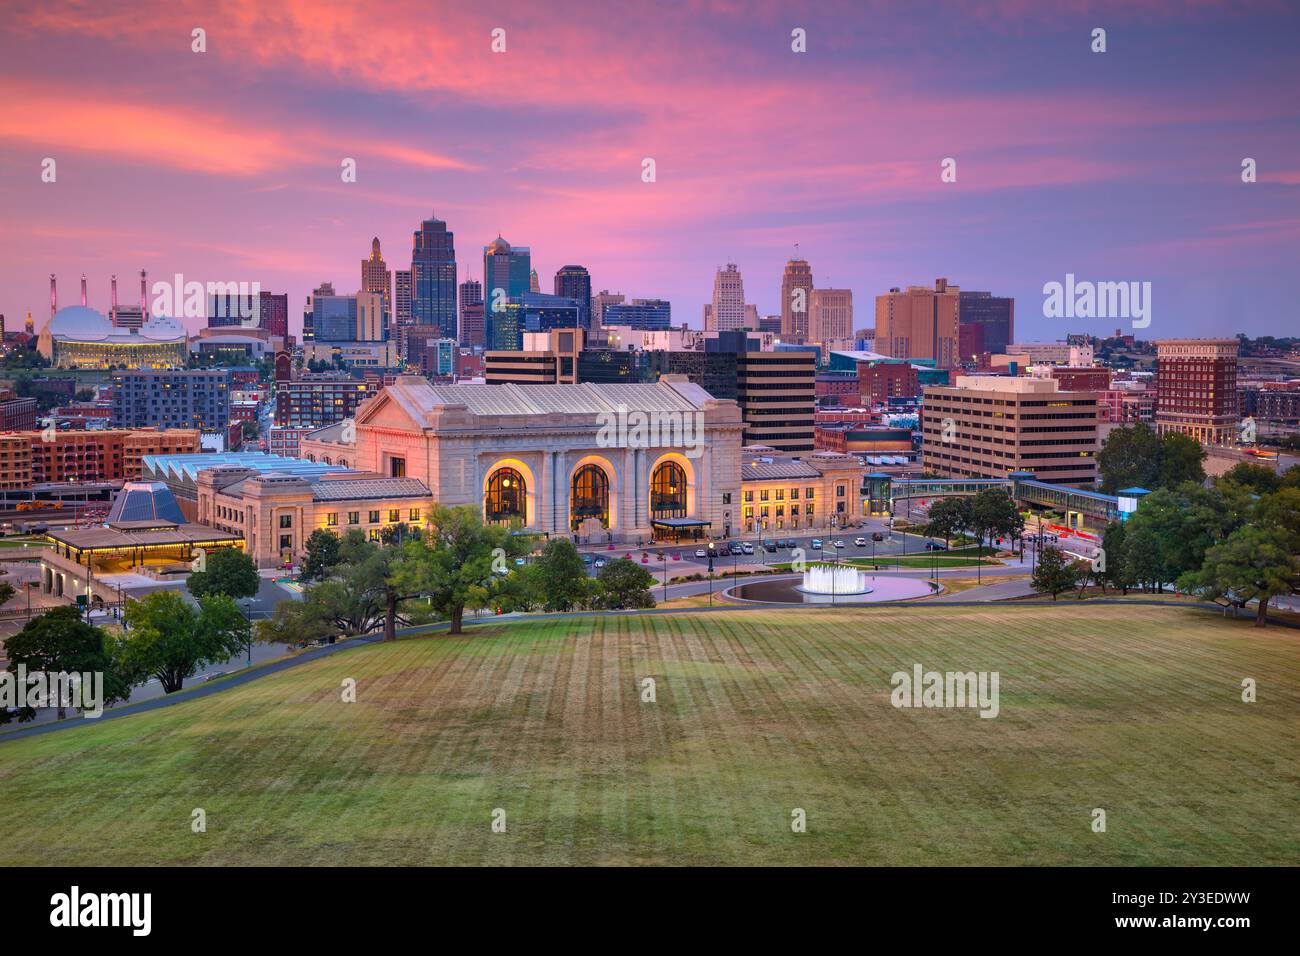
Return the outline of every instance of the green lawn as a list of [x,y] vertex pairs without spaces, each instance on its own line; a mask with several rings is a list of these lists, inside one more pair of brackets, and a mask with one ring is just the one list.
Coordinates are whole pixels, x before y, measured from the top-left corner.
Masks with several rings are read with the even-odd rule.
[[[1261,630],[1183,608],[1093,607],[881,608],[620,616],[485,626],[459,638],[436,636],[354,648],[220,694],[151,713],[0,744],[0,864],[887,864],[1294,864],[1300,860],[1300,633],[1279,628]],[[890,705],[890,675],[917,663],[936,670],[997,670],[1001,679],[1000,716],[982,720],[974,710],[897,710]],[[640,702],[639,680],[657,680],[657,703]],[[1244,677],[1258,681],[1258,703],[1240,702]],[[344,678],[357,681],[358,703],[340,701]],[[807,812],[807,833],[790,831],[794,807]],[[207,833],[190,832],[193,809],[207,812]],[[1107,833],[1090,830],[1095,807],[1108,812]],[[505,809],[507,832],[492,833],[491,814]]]

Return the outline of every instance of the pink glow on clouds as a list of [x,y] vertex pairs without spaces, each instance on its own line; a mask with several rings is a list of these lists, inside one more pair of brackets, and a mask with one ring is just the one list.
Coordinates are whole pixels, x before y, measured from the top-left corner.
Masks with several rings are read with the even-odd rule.
[[[582,262],[599,288],[673,299],[675,320],[697,324],[717,264],[738,260],[759,312],[773,312],[781,265],[797,240],[819,276],[856,289],[860,324],[870,324],[871,296],[884,288],[948,275],[964,286],[1022,295],[1069,268],[1131,266],[1135,249],[1163,268],[1232,257],[1281,264],[1291,232],[1249,227],[1296,211],[1295,69],[1251,55],[1213,79],[1181,48],[1162,54],[1157,41],[1208,43],[1258,16],[1285,17],[1279,4],[962,2],[947,5],[829,4],[794,12],[783,2],[675,4],[539,3],[493,9],[462,3],[181,2],[115,11],[97,2],[28,2],[18,4],[0,48],[0,80],[9,94],[0,122],[0,312],[39,311],[45,274],[123,274],[138,268],[260,281],[291,293],[291,315],[319,280],[352,290],[371,235],[380,235],[391,268],[404,268],[411,229],[433,209],[456,233],[462,276],[479,275],[481,245],[497,233],[531,248],[545,290],[559,264]],[[1261,175],[1251,194],[1229,193],[1240,157],[1259,154]],[[1111,34],[1109,59],[1087,57],[1087,28],[1103,20]],[[34,171],[47,154],[61,162],[58,186],[41,185]],[[810,54],[789,54],[789,27],[807,23]],[[958,183],[941,188],[937,164],[945,155],[958,158]],[[490,53],[490,30],[507,28],[508,54]],[[357,158],[359,182],[340,183],[339,161]],[[190,53],[190,29],[207,29],[208,53]],[[639,181],[642,157],[657,159],[658,183]]]

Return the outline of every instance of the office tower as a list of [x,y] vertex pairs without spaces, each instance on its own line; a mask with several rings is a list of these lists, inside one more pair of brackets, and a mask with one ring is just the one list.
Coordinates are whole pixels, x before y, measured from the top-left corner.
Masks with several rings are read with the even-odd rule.
[[1157,341],[1156,394],[1156,428],[1159,433],[1180,432],[1194,438],[1203,445],[1230,445],[1240,442],[1240,427],[1237,381],[1238,340],[1234,339],[1174,339]]
[[540,284],[538,275],[535,269],[530,270],[529,291],[535,293],[540,293]]
[[959,287],[948,285],[946,278],[936,279],[935,288],[912,286],[903,291],[897,288],[876,297],[876,330],[875,349],[882,354],[898,358],[932,359],[940,369],[956,367],[959,355]]
[[959,338],[966,336],[960,348],[960,361],[972,362],[972,356],[985,352],[992,354],[1005,353],[1008,347],[1014,340],[1014,299],[1009,297],[995,297],[990,292],[972,291],[959,291]]
[[412,321],[412,288],[411,281],[412,275],[410,270],[397,270],[394,274],[394,303],[393,324],[397,326],[409,325]]
[[592,327],[592,297],[590,276],[586,268],[580,265],[565,265],[558,270],[554,278],[554,294],[578,301],[580,306],[580,326],[585,330],[590,331]]
[[799,343],[807,341],[809,332],[809,315],[813,286],[812,270],[807,260],[796,258],[788,261],[783,272],[781,292],[781,335],[784,342]]
[[432,217],[423,221],[413,236],[411,276],[411,324],[434,326],[442,331],[442,337],[455,335],[457,322],[456,309],[456,264],[453,233],[447,229],[445,222]]
[[728,331],[745,327],[746,310],[742,276],[736,264],[729,263],[723,268],[718,268],[716,272],[711,305],[706,310],[704,327],[706,331]]
[[375,237],[372,241],[372,246],[369,258],[361,261],[361,280],[360,291],[381,293],[385,311],[392,313],[392,296],[391,275],[382,256],[379,239]]
[[459,285],[460,311],[460,321],[459,340],[462,345],[470,347],[485,345],[485,325],[484,304],[481,284],[478,280],[468,279]]
[[853,313],[852,291],[848,289],[814,289],[812,293],[808,337],[809,342],[837,348],[846,348],[852,345]]
[[1013,472],[1032,472],[1040,481],[1084,486],[1095,482],[1097,475],[1099,396],[1096,392],[1062,392],[1053,378],[958,376],[955,385],[924,387],[921,417],[923,469],[946,477],[1005,478]]
[[251,292],[243,293],[220,292],[207,294],[206,323],[209,328],[224,327],[260,327],[260,297],[255,298]]
[[609,323],[605,322],[603,316],[605,309],[611,305],[620,304],[626,300],[622,294],[614,294],[605,289],[599,293],[592,296],[592,322],[591,331],[595,332],[604,325]]
[[499,236],[484,248],[484,277],[483,292],[489,317],[494,310],[494,305],[499,306],[507,299],[517,297],[531,291],[530,250],[526,247],[513,247]]
[[605,307],[602,322],[604,326],[620,325],[642,330],[667,329],[671,324],[671,306],[668,301],[656,299],[634,299],[629,303],[618,303],[610,304]]
[[318,289],[311,297],[312,310],[311,323],[315,342],[335,342],[356,341],[358,337],[358,295],[338,295],[322,294]]
[[335,293],[332,283],[324,282],[307,297],[304,313],[303,324],[303,337],[304,343],[314,341],[314,323],[315,307],[314,302],[317,297],[334,297]]
[[754,304],[745,304],[744,328],[756,331],[760,329],[761,323],[757,308]]
[[737,398],[745,424],[744,443],[748,445],[766,445],[781,451],[794,453],[815,451],[816,353],[812,351],[767,352],[759,351],[744,351],[737,354]]
[[259,294],[260,300],[259,315],[260,327],[272,336],[279,336],[287,341],[288,335],[288,293],[277,294],[261,290]]
[[300,379],[276,381],[276,395],[275,424],[279,427],[323,427],[353,416],[358,405],[376,393],[380,386],[377,380],[359,380],[344,372],[305,373]]
[[[388,305],[382,291],[361,291],[356,296],[356,341],[381,342],[387,340],[390,334],[387,325]],[[318,341],[322,340],[318,333]]]

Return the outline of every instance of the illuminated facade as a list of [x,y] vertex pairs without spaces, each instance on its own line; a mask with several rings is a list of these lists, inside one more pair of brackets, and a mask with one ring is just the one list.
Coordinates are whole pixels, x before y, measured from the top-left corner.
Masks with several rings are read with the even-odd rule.
[[54,367],[95,369],[120,368],[184,368],[188,358],[188,338],[184,327],[174,318],[163,316],[151,317],[137,329],[114,326],[106,316],[85,306],[71,306],[58,311],[38,336],[37,349]]

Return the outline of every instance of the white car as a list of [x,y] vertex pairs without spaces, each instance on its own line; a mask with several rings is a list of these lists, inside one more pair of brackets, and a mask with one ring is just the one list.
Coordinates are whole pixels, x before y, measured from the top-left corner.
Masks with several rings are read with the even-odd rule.
[[747,542],[743,542],[741,547],[744,554],[751,555],[755,553],[754,546],[752,543]]
[[837,549],[842,549],[846,546],[843,540],[838,540],[834,542],[834,547]]
[[706,558],[708,553],[703,549],[696,549],[695,554],[695,558]]
[[864,537],[856,537],[854,543],[856,547],[864,547],[868,544]]

